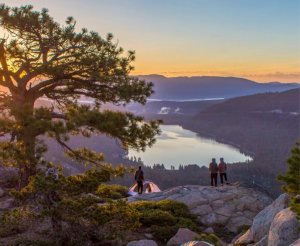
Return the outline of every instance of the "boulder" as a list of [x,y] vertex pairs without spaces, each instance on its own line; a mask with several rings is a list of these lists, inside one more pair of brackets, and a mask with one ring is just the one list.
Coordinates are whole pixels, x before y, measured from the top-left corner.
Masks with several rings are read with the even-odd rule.
[[289,198],[288,194],[281,194],[275,201],[260,212],[256,215],[254,219],[251,227],[249,231],[246,233],[248,235],[240,237],[235,243],[236,245],[241,244],[241,245],[246,244],[248,244],[248,242],[254,242],[256,243],[260,241],[264,236],[268,235],[271,224],[276,214],[287,207],[289,203]]
[[299,230],[299,223],[296,217],[296,214],[288,208],[284,209],[277,214],[271,224],[270,229],[268,236],[268,246],[285,246],[291,244],[300,237]]
[[157,246],[157,243],[155,241],[151,240],[141,240],[137,241],[133,241],[128,243],[127,246]]
[[174,236],[167,242],[167,246],[178,246],[187,242],[195,240],[198,236],[198,234],[188,229],[184,228],[179,228],[179,229],[175,236]]

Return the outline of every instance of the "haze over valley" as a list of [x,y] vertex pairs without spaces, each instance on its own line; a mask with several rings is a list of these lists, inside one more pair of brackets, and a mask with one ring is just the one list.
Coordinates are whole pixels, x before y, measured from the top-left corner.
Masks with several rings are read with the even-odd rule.
[[[71,142],[71,146],[90,146],[93,150],[105,153],[107,161],[114,163],[124,163],[128,165],[139,165],[140,161],[154,170],[147,171],[148,178],[157,182],[160,186],[165,188],[186,183],[184,172],[189,176],[189,169],[181,170],[179,175],[174,171],[166,170],[169,179],[160,179],[161,170],[156,170],[153,164],[164,164],[164,168],[169,169],[173,165],[177,171],[179,166],[196,165],[200,168],[208,165],[210,157],[223,157],[230,163],[235,163],[230,169],[232,180],[246,183],[251,186],[258,186],[273,194],[278,194],[280,187],[275,177],[286,168],[284,162],[288,155],[290,147],[300,135],[300,94],[299,83],[280,83],[260,84],[247,80],[235,78],[207,78],[203,81],[212,80],[212,84],[203,82],[201,77],[192,81],[187,77],[187,83],[191,83],[185,93],[177,94],[181,89],[185,78],[175,79],[175,86],[171,85],[174,81],[170,78],[168,83],[154,80],[154,91],[153,100],[148,100],[146,105],[130,104],[125,107],[108,104],[103,104],[102,109],[127,111],[143,116],[147,119],[162,119],[167,126],[162,126],[162,135],[156,139],[158,143],[144,153],[136,152],[129,150],[129,154],[116,140],[96,136],[91,139],[75,138]],[[66,166],[67,173],[76,173],[86,169],[70,162],[59,151],[53,142],[49,151],[49,156],[54,156]],[[206,175],[207,169],[203,169],[196,178],[189,178],[188,184],[204,184],[208,182],[200,176]],[[197,141],[218,141],[213,145],[208,145],[211,149],[207,152],[204,146],[199,145],[197,150]],[[178,130],[186,132],[185,142],[176,137]],[[164,143],[168,134],[173,135],[175,145]],[[80,101],[88,106],[92,103],[91,99],[85,98]],[[123,184],[130,185],[131,176],[120,181]],[[188,143],[192,144],[195,153],[187,152],[190,146]],[[235,91],[237,97],[229,96],[228,91]],[[226,144],[227,152],[222,152],[222,144]],[[41,100],[42,105],[49,105],[50,102]],[[254,88],[255,93],[249,89],[249,85]],[[223,88],[227,88],[223,95],[222,92]],[[213,98],[203,97],[208,94]],[[232,154],[237,156],[234,158],[230,158]],[[240,89],[234,90],[237,86]],[[202,94],[202,90],[207,92]],[[221,149],[217,149],[219,144]]]

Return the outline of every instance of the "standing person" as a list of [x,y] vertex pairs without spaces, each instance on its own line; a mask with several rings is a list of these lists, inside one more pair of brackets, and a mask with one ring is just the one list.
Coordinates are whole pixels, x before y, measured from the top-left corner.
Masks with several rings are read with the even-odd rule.
[[141,166],[139,166],[137,171],[135,173],[135,181],[137,182],[138,190],[138,194],[142,194],[143,190],[143,188],[144,174],[141,168]]
[[212,158],[212,162],[209,165],[209,169],[211,176],[211,186],[217,186],[218,166],[217,162],[216,164],[216,159],[214,158]]
[[225,163],[223,158],[220,158],[220,162],[218,166],[218,170],[220,175],[221,184],[223,187],[223,176],[225,179],[226,184],[230,184],[227,181],[227,167],[226,163]]

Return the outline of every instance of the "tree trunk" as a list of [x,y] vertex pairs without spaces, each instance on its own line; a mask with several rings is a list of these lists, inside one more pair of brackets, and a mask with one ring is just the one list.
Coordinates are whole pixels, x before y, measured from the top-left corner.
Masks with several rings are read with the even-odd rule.
[[36,157],[36,139],[35,130],[34,111],[34,107],[32,102],[24,97],[18,96],[14,101],[15,103],[13,113],[18,126],[17,133],[17,144],[20,150],[20,154],[17,160],[17,164],[19,169],[19,189],[23,188],[28,184],[30,176],[35,175],[36,173],[37,160]]
[[23,155],[23,159],[18,160],[19,174],[19,189],[20,189],[26,186],[29,182],[29,178],[34,175],[36,174],[36,170],[37,162],[35,155],[35,136],[29,134],[25,134],[18,137],[17,140],[18,144],[23,144],[22,148],[24,152]]

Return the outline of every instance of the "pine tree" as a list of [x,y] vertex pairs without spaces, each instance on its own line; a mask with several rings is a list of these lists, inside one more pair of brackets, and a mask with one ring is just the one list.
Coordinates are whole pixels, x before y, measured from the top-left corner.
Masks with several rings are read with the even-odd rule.
[[278,179],[286,183],[283,187],[283,190],[289,194],[290,194],[291,198],[291,203],[290,205],[292,210],[296,213],[299,220],[300,220],[300,141],[298,141],[293,149],[292,148],[291,155],[287,160],[288,168],[286,174],[282,175],[279,176]]
[[[35,223],[42,223],[45,219],[51,222],[52,230],[48,232],[48,237],[56,239],[56,244],[52,242],[46,245],[86,245],[87,242],[93,241],[98,245],[102,245],[107,240],[120,239],[128,233],[128,231],[137,229],[139,226],[139,213],[132,207],[127,204],[126,200],[117,198],[125,198],[127,195],[127,187],[105,184],[114,176],[118,176],[125,172],[123,168],[104,168],[100,170],[92,169],[85,172],[86,173],[66,177],[54,167],[52,167],[53,172],[48,172],[47,175],[39,174],[31,177],[29,184],[19,191],[13,191],[12,193],[16,199],[21,204],[18,208],[30,215],[30,217],[35,218]],[[0,217],[1,227],[10,226],[16,227],[21,226],[20,221],[13,223]],[[29,221],[24,221],[26,225],[33,223]],[[7,215],[13,216],[12,212],[8,212]]]
[[[64,26],[55,22],[46,9],[40,11],[34,11],[32,6],[16,7],[12,8],[2,4],[0,8],[0,25],[6,34],[0,41],[0,87],[2,87],[0,94],[0,136],[10,135],[10,141],[0,143],[0,160],[4,165],[15,166],[19,169],[20,181],[20,187],[24,187],[29,181],[29,177],[36,175],[39,167],[47,163],[42,157],[48,147],[37,138],[42,135],[54,138],[66,151],[70,157],[80,161],[98,164],[103,160],[103,155],[84,149],[72,150],[67,141],[71,134],[76,135],[80,134],[87,137],[95,133],[101,133],[119,139],[124,146],[142,150],[154,143],[156,134],[159,133],[158,121],[145,122],[142,117],[127,113],[101,110],[101,106],[105,103],[111,103],[124,105],[133,101],[144,104],[153,91],[152,84],[128,75],[133,69],[131,64],[135,58],[134,52],[130,51],[125,55],[122,48],[113,42],[113,36],[109,33],[106,38],[102,38],[97,33],[83,28],[80,32],[76,32],[76,22],[72,17],[68,17]],[[50,107],[35,107],[39,98],[46,98],[53,102]],[[81,105],[78,100],[83,97],[93,99],[96,105],[92,106]]]

